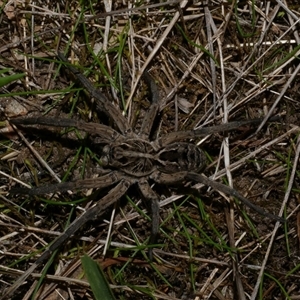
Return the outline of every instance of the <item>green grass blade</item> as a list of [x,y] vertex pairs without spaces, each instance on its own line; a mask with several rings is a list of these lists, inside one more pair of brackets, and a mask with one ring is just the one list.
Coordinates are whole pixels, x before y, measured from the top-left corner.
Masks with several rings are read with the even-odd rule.
[[34,291],[31,297],[32,300],[37,299],[36,297],[36,293],[37,295],[39,289],[44,281],[45,278],[47,274],[48,269],[50,268],[58,251],[58,249],[54,251],[51,256],[48,260],[45,267],[44,268],[41,275],[42,275],[39,279],[36,286],[35,287]]
[[276,283],[279,288],[284,296],[285,298],[285,299],[289,300],[291,299],[288,294],[288,293],[285,289],[281,282],[278,279],[267,273],[264,274],[264,275],[274,281],[274,283]]
[[103,271],[96,262],[86,255],[84,255],[81,260],[82,261],[82,265],[89,283],[96,300],[115,300],[112,290],[111,290]]
[[[22,74],[16,74],[3,77],[0,77],[0,88],[12,82],[22,78],[25,76],[25,73],[20,73]],[[10,69],[7,69],[0,71],[0,75],[1,74],[9,70]]]

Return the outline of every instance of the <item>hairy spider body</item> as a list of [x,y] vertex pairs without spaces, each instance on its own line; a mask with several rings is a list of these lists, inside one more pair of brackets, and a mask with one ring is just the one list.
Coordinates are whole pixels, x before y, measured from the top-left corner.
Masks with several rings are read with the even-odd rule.
[[260,123],[261,119],[234,122],[223,125],[187,131],[174,132],[164,135],[151,142],[149,137],[154,121],[159,109],[157,86],[146,71],[144,76],[149,86],[151,94],[151,105],[145,117],[138,133],[134,133],[127,120],[117,108],[112,105],[100,91],[94,88],[90,81],[69,64],[62,54],[57,55],[96,101],[96,109],[105,113],[114,121],[116,129],[102,124],[87,123],[70,119],[58,119],[41,117],[31,118],[20,118],[12,119],[11,123],[17,125],[32,125],[37,124],[61,127],[75,127],[92,135],[94,143],[103,145],[102,153],[100,158],[102,165],[106,170],[102,176],[95,178],[91,178],[39,187],[31,189],[19,189],[11,192],[24,193],[34,195],[90,188],[101,188],[113,186],[111,190],[96,203],[79,217],[58,237],[49,246],[38,259],[9,290],[13,290],[24,281],[37,266],[44,261],[61,245],[82,226],[87,222],[102,215],[106,209],[124,195],[131,185],[137,184],[143,197],[151,201],[152,217],[152,228],[149,243],[154,243],[159,229],[159,196],[150,188],[149,179],[160,184],[171,184],[188,181],[201,182],[223,192],[236,197],[251,208],[266,216],[281,222],[283,219],[266,212],[253,204],[236,191],[229,187],[213,181],[198,173],[205,167],[205,156],[202,150],[189,141],[192,139],[216,132],[236,129],[242,125]]
[[149,142],[138,139],[130,139],[123,142],[115,143],[108,145],[104,146],[101,160],[105,167],[109,167],[114,169],[118,169],[131,176],[137,177],[141,177],[148,176],[152,173],[155,165],[153,161],[154,157],[155,151],[152,146]]
[[186,143],[182,142],[177,144],[173,143],[157,150],[149,142],[138,139],[129,139],[129,140],[104,146],[102,154],[101,161],[105,167],[122,170],[126,174],[137,178],[150,176],[158,170],[163,173],[171,174],[184,171],[198,172],[204,168],[205,164],[205,156],[202,150],[198,147],[191,143]]

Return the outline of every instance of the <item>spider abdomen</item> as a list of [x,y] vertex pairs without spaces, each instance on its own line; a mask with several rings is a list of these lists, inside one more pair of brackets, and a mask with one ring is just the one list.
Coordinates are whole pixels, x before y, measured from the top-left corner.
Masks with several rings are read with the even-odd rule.
[[159,152],[157,156],[157,161],[159,165],[159,171],[165,173],[170,173],[186,171],[191,172],[196,172],[196,173],[200,171],[204,168],[206,164],[206,160],[204,152],[198,147],[191,143],[180,142],[182,143],[175,143],[168,145],[161,150]]

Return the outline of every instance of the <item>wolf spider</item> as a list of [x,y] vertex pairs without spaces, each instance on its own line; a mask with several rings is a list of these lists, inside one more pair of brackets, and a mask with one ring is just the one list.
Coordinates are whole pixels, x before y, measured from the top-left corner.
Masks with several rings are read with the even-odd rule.
[[[91,178],[74,181],[43,186],[31,189],[19,189],[18,192],[34,195],[92,188],[100,189],[105,187],[114,186],[100,201],[86,211],[79,217],[58,237],[47,248],[28,271],[33,271],[39,264],[43,262],[74,233],[87,222],[100,216],[110,206],[126,193],[130,186],[137,185],[143,197],[151,201],[152,221],[152,227],[149,243],[153,243],[159,229],[159,196],[150,188],[149,180],[161,184],[172,184],[190,181],[207,185],[215,189],[237,198],[246,205],[263,215],[281,222],[279,217],[273,215],[256,206],[232,188],[211,180],[199,173],[205,166],[205,155],[201,149],[189,140],[216,132],[233,130],[243,125],[249,124],[260,123],[261,119],[233,122],[223,125],[187,131],[181,131],[169,133],[151,141],[149,137],[155,118],[159,111],[159,93],[156,85],[147,72],[143,75],[149,87],[151,95],[151,104],[138,133],[134,132],[125,116],[98,90],[92,85],[90,81],[68,62],[60,52],[58,56],[65,65],[96,102],[96,109],[107,115],[114,123],[116,129],[102,124],[81,122],[71,119],[57,119],[44,117],[16,118],[9,121],[15,125],[33,125],[37,124],[60,127],[74,127],[97,137],[92,141],[103,146],[102,154],[100,159],[105,170],[105,174],[97,178]],[[151,248],[149,252],[151,258]]]

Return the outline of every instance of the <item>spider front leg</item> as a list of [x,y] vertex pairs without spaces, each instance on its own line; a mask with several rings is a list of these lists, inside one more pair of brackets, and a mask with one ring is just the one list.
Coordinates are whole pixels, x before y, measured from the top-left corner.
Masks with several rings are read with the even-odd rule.
[[109,143],[117,140],[121,138],[121,135],[116,131],[110,127],[105,125],[91,122],[90,123],[68,119],[51,118],[43,117],[33,117],[25,118],[21,117],[19,118],[11,119],[9,122],[15,125],[44,125],[56,127],[74,127],[80,130],[82,130],[90,134],[93,134],[99,137],[99,140],[103,143]]
[[57,192],[76,191],[86,189],[94,188],[101,189],[109,186],[121,180],[119,173],[115,172],[111,172],[98,178],[92,178],[76,180],[76,181],[58,183],[56,184],[52,184],[30,189],[24,188],[17,188],[11,189],[10,194],[16,194],[39,195],[50,194]]
[[129,177],[123,177],[119,183],[111,190],[94,206],[90,208],[85,212],[78,218],[59,236],[55,239],[41,255],[24,274],[17,279],[14,284],[7,289],[2,295],[1,299],[5,299],[10,297],[14,293],[16,289],[24,283],[24,282],[33,272],[39,265],[47,260],[52,254],[57,249],[73,235],[84,225],[89,221],[99,217],[105,212],[105,210],[119,199],[125,194],[130,186],[136,182]]
[[159,93],[158,88],[155,82],[151,76],[149,75],[148,71],[145,71],[143,75],[144,78],[148,86],[150,93],[151,103],[150,107],[147,112],[144,119],[140,130],[139,135],[142,139],[148,139],[156,116],[159,110],[159,105],[158,101],[159,97]]
[[95,88],[89,80],[82,74],[71,64],[70,64],[66,58],[62,53],[58,53],[58,57],[65,65],[85,89],[89,92],[90,96],[96,100],[96,105],[97,109],[103,112],[113,120],[118,128],[122,134],[130,134],[132,131],[127,119],[123,115],[120,110],[113,105],[99,90]]

